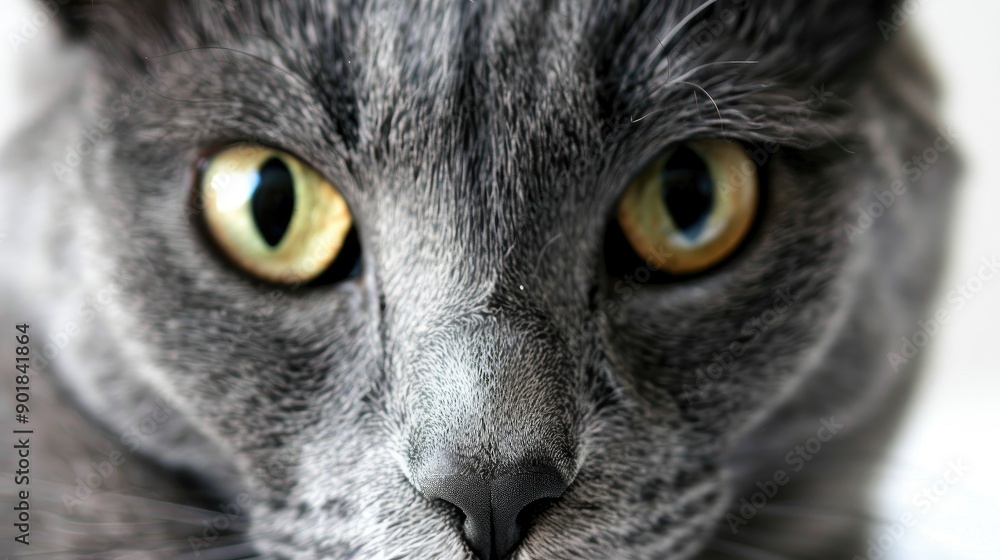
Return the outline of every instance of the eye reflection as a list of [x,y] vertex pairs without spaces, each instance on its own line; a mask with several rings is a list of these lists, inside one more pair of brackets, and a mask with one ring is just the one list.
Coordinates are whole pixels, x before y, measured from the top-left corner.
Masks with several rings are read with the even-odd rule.
[[[356,236],[351,236],[353,220],[345,200],[336,188],[295,157],[277,150],[256,146],[239,146],[219,152],[208,161],[200,181],[206,225],[217,245],[236,264],[261,280],[289,284],[313,281],[329,269],[348,243],[356,243]],[[356,263],[351,262],[347,270],[356,270]],[[351,257],[357,257],[356,250],[350,250]]]
[[759,203],[759,187],[757,175],[734,172],[752,164],[740,144],[722,140],[691,141],[672,149],[646,167],[631,183],[620,201],[617,214],[618,224],[635,253],[662,272],[680,276],[694,274],[708,269],[722,261],[736,250],[751,230]]

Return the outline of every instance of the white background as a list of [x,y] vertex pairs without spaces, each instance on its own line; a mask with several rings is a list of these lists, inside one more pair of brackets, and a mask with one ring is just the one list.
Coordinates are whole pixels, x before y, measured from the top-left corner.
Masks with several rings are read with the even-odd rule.
[[[930,352],[929,372],[904,435],[886,472],[883,519],[890,527],[908,512],[915,517],[884,558],[895,560],[948,559],[1000,559],[1000,472],[1000,357],[1000,277],[986,284],[970,304],[958,312],[935,340]],[[959,131],[968,169],[956,219],[946,293],[952,286],[966,282],[978,271],[981,258],[1000,254],[1000,191],[995,164],[1000,167],[1000,149],[995,136],[1000,127],[1000,2],[989,0],[909,0],[918,10],[904,25],[915,28],[924,36],[927,52],[941,76],[947,93],[946,120]],[[15,53],[8,39],[36,9],[25,0],[4,0],[0,13],[0,142],[29,119],[38,101],[50,91],[62,70],[49,58],[55,43],[53,25],[47,25]],[[967,465],[970,470],[955,484],[939,483],[951,460]],[[924,491],[943,494],[927,512],[915,504],[915,496]],[[845,560],[854,553],[845,551]]]
[[[892,551],[894,559],[1000,559],[1000,358],[1000,277],[987,283],[967,307],[960,310],[933,342],[928,375],[909,423],[908,431],[897,450],[897,457],[886,477],[886,521],[895,522],[907,511],[917,515],[916,523]],[[1000,189],[997,133],[1000,129],[1000,3],[992,0],[922,0],[913,22],[924,37],[927,53],[941,76],[947,95],[946,122],[953,123],[962,136],[961,147],[969,166],[956,217],[949,272],[944,293],[969,279],[978,271],[981,258],[1000,254]],[[915,494],[932,489],[952,460],[962,460],[971,470],[925,515],[913,504]]]

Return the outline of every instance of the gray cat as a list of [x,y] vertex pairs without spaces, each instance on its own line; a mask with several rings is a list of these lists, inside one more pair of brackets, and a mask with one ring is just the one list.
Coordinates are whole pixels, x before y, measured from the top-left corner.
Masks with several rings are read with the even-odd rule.
[[[8,234],[0,248],[3,368],[29,347],[31,481],[21,479],[13,452],[3,456],[5,506],[2,550],[20,557],[71,558],[331,559],[340,558],[631,558],[874,558],[884,553],[868,495],[914,383],[920,348],[913,342],[936,286],[957,167],[952,135],[935,121],[935,93],[927,70],[889,2],[696,1],[386,2],[374,0],[62,1],[45,3],[80,63],[50,111],[6,151],[0,224]],[[15,403],[12,377],[3,379],[4,403]]]

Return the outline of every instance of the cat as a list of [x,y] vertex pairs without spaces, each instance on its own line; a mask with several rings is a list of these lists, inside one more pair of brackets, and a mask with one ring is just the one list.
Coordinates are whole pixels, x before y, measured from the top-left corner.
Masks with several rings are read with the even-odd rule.
[[[67,54],[80,60],[48,111],[5,150],[0,258],[3,368],[15,363],[14,336],[29,336],[31,483],[15,483],[16,458],[3,452],[4,502],[3,523],[4,553],[49,558],[482,558],[869,558],[877,524],[870,494],[919,372],[920,355],[898,349],[928,315],[947,243],[947,221],[959,166],[954,134],[937,122],[935,84],[906,26],[884,34],[894,6],[885,1],[607,0],[520,2],[305,0],[164,1],[64,0],[37,4],[59,24]],[[234,206],[209,178],[258,181]],[[327,227],[310,261],[283,239]],[[278,254],[293,255],[309,272],[283,270]],[[5,407],[15,402],[12,376],[3,382]]]

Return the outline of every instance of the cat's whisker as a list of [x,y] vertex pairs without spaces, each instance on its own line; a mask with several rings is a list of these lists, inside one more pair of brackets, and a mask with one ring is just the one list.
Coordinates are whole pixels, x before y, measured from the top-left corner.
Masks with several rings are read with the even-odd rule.
[[[678,83],[690,86],[700,91],[710,99],[717,113],[721,132],[725,131],[724,125],[725,121],[720,108],[716,100],[706,89],[699,85],[688,81],[677,82]],[[636,119],[634,115],[629,117],[632,124],[639,122],[653,115],[667,111],[667,109],[661,110],[653,110],[646,113]],[[697,97],[695,99],[697,103]]]
[[654,66],[660,56],[664,56],[667,67],[665,72],[668,76],[671,72],[670,67],[673,59],[665,57],[662,53],[666,52],[667,48],[670,43],[687,25],[704,11],[716,3],[717,0],[708,0],[690,12],[669,31],[662,40],[654,33],[650,33],[660,46],[659,50],[652,49],[642,64],[647,67]]
[[660,110],[662,111],[651,111],[638,118],[633,117],[635,116],[630,117],[631,123],[637,123],[655,114],[660,113],[665,111]]
[[[162,508],[181,513],[186,513],[192,516],[219,515],[218,511],[180,503],[112,490],[98,490],[89,498],[81,501],[81,505],[85,505],[92,501],[96,503],[103,501],[116,500],[122,502],[127,502],[133,505],[142,505],[153,511],[158,511]],[[54,492],[47,496],[53,501],[61,501],[62,496],[66,494],[73,496],[72,492],[64,492],[57,497]],[[39,495],[44,499],[46,491],[42,490]],[[71,491],[77,488],[65,486]],[[59,485],[49,482],[55,486]]]
[[[648,98],[653,96],[656,91],[678,85],[683,85],[696,75],[703,70],[719,66],[743,66],[760,64],[758,60],[729,60],[727,61],[718,61],[702,64],[691,69],[679,76],[657,83],[651,83],[646,85],[643,89],[642,98]],[[669,71],[667,75],[669,78]]]
[[[21,552],[15,558],[42,558],[46,560],[58,560],[62,559],[71,560],[69,559],[87,560],[88,556],[76,552],[72,553],[62,553],[42,550],[42,551]],[[88,557],[96,560],[98,556],[94,555]],[[60,554],[57,556],[53,555],[55,554]]]
[[[237,533],[221,534],[210,541],[205,549],[192,550],[189,538],[202,536],[197,534],[188,534],[161,535],[153,542],[137,545],[132,542],[123,540],[119,541],[113,536],[101,541],[96,541],[84,549],[78,548],[65,552],[66,558],[75,560],[83,558],[103,559],[108,546],[115,546],[117,552],[131,552],[156,553],[166,557],[189,559],[233,560],[258,557],[258,553],[246,534]],[[31,545],[44,550],[21,555],[17,557],[39,557],[53,560],[59,558],[51,548],[48,539],[40,542],[36,538]],[[92,530],[88,532],[67,530],[60,527],[57,533],[63,535],[86,536],[95,534]],[[59,543],[65,546],[61,540],[57,539],[52,544]],[[117,535],[121,538],[126,539],[129,535]],[[52,536],[52,532],[47,532],[47,536]]]
[[[202,522],[213,519],[220,515],[226,516],[234,530],[244,530],[250,523],[245,515],[232,516],[223,512],[141,496],[112,491],[104,491],[94,495],[75,506],[83,510],[117,512],[126,507],[135,514],[151,520],[167,521],[181,524],[199,526]],[[62,504],[62,497],[66,492],[57,496],[57,492],[47,493],[44,489],[37,496],[43,501]],[[65,520],[73,513],[59,511]],[[73,521],[77,523],[94,526],[99,524]],[[45,481],[40,482],[54,486],[64,486]],[[123,523],[111,523],[107,526],[119,525]],[[68,493],[72,496],[72,492],[76,488],[71,488]]]
[[672,28],[662,40],[658,40],[662,48],[665,48],[689,23],[710,7],[715,4],[717,0],[708,0],[693,10]]
[[693,87],[703,92],[710,100],[714,106],[717,112],[720,122],[720,127],[724,133],[723,119],[721,111],[716,101],[709,92],[699,85],[691,82],[683,81],[678,82],[684,84],[685,84]]
[[732,61],[722,61],[712,62],[700,65],[669,81],[661,86],[659,87],[668,87],[680,83],[684,83],[696,74],[702,70],[713,67],[723,65],[752,65],[759,64],[759,61],[753,60],[736,60]]

